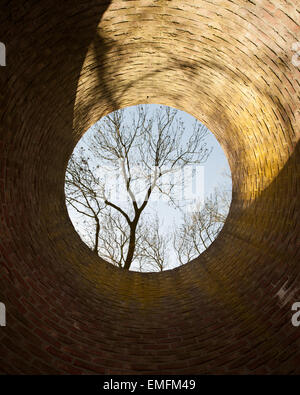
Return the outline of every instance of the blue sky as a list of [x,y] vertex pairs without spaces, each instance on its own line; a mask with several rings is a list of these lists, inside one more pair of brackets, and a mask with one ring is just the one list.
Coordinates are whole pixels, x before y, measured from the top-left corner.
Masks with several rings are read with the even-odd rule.
[[[225,154],[218,141],[212,132],[208,130],[208,135],[206,141],[209,147],[213,147],[212,152],[207,161],[204,165],[204,193],[206,197],[210,195],[216,186],[220,184],[226,184],[226,188],[231,189],[231,178],[224,177],[224,172],[230,175],[231,173],[229,165]],[[192,127],[194,121],[194,117],[180,110],[180,115],[186,123],[186,127]]]
[[[208,160],[203,164],[204,184],[204,199],[214,192],[215,187],[221,186],[231,191],[231,177],[225,176],[224,173],[231,174],[227,159],[222,148],[213,134],[213,133],[209,131],[205,140],[208,146],[213,148]],[[182,223],[182,212],[172,206],[170,206],[165,202],[152,203],[151,198],[143,214],[146,215],[152,215],[155,211],[162,222],[161,229],[162,232],[168,232],[178,226]],[[180,111],[180,116],[185,124],[187,136],[192,128],[195,121],[194,117],[186,113]],[[84,232],[84,227],[81,223],[80,217],[73,210],[69,210],[70,217],[77,231],[81,234]],[[175,253],[171,250],[170,255],[170,259],[171,267],[176,267],[177,265]],[[154,111],[159,105],[151,105],[150,111]],[[83,140],[87,138],[92,126],[84,136]],[[79,148],[82,144],[82,140],[80,140],[75,149]],[[133,265],[130,270],[135,270]],[[130,110],[134,107],[129,107],[128,110]]]

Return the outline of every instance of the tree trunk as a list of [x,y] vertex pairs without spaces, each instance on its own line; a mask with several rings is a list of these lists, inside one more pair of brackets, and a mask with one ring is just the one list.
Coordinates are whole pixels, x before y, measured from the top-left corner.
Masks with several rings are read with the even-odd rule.
[[133,221],[135,222],[130,226],[130,234],[129,245],[125,263],[123,269],[128,270],[130,268],[133,258],[136,245],[136,231],[137,221]]
[[98,217],[95,217],[96,224],[95,239],[94,247],[93,251],[97,253],[98,253],[98,245],[99,239],[100,225]]

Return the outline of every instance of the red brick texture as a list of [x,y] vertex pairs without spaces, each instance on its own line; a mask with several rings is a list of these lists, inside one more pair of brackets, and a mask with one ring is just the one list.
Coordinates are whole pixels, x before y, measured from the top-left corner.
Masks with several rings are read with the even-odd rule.
[[[71,3],[62,1],[7,1],[2,6],[0,21],[0,38],[7,50],[6,67],[0,67],[0,300],[7,306],[7,327],[0,327],[0,372],[4,374],[140,374],[147,373],[244,374],[300,374],[300,328],[291,325],[291,304],[300,299],[299,265],[299,128],[299,69],[292,63],[292,44],[300,40],[296,0],[287,2],[274,0],[122,1],[79,0]],[[215,134],[227,154],[233,177],[233,200],[228,220],[218,238],[208,250],[197,259],[182,267],[158,274],[126,273],[96,257],[82,242],[70,222],[64,201],[64,174],[68,159],[80,136],[100,117],[115,109],[139,103],[159,103],[185,110],[206,124]]]

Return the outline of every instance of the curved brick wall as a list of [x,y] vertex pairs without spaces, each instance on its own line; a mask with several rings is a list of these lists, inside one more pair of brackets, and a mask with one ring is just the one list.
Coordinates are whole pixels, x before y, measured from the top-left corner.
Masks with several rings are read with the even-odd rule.
[[[1,67],[0,161],[0,301],[7,305],[7,327],[0,327],[0,372],[9,374],[48,373],[300,373],[300,329],[291,325],[291,304],[300,299],[298,232],[299,156],[299,69],[292,64],[292,44],[300,39],[296,1],[240,0],[191,1],[173,0],[108,1],[84,0],[73,2],[28,0],[23,2],[5,1],[0,22],[1,39],[7,47],[7,67]],[[64,173],[69,156],[81,135],[100,117],[117,108],[146,102],[170,105],[186,111],[197,117],[213,131],[227,154],[233,177],[233,200],[228,220],[216,242],[198,259],[183,267],[157,274],[124,272],[100,260],[81,242],[68,217],[64,199]]]

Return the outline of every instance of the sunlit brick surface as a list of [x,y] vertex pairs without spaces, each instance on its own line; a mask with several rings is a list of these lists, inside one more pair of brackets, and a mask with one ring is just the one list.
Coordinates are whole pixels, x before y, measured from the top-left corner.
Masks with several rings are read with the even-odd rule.
[[[300,373],[300,328],[291,324],[291,304],[300,300],[299,261],[299,143],[299,69],[292,62],[292,44],[300,40],[299,23],[296,1],[262,0],[202,0],[114,1],[79,0],[75,2],[27,0],[22,2],[4,1],[0,18],[0,39],[7,45],[6,67],[0,67],[0,301],[6,304],[7,327],[0,327],[0,372],[12,374],[43,373],[125,374],[158,373]],[[64,196],[64,174],[69,156],[82,134],[102,116],[115,109],[140,103],[160,103],[181,109],[195,116],[213,131],[227,154],[233,177],[233,199],[228,219],[219,237],[201,257],[183,267],[157,274],[125,272],[102,261],[81,241],[68,218]]]

